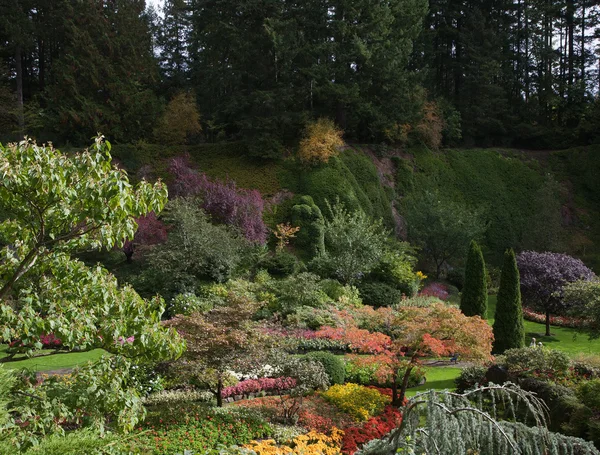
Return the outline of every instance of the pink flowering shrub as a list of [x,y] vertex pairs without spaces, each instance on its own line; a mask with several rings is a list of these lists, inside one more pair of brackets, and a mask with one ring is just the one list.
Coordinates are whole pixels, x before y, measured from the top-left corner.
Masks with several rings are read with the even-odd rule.
[[262,391],[267,392],[280,392],[292,389],[296,386],[296,380],[289,377],[283,377],[279,378],[268,378],[252,379],[239,382],[237,385],[224,388],[222,391],[222,397],[226,398],[239,395],[244,396],[254,393],[258,393]]
[[170,171],[174,178],[174,183],[170,186],[171,194],[177,196],[199,196],[202,200],[202,208],[212,216],[215,221],[238,227],[249,242],[261,244],[266,243],[268,230],[262,219],[265,204],[259,191],[238,188],[232,179],[225,182],[209,179],[204,173],[199,173],[190,167],[187,157],[179,157],[171,160]]
[[435,297],[445,301],[448,297],[449,293],[447,288],[448,287],[441,283],[429,283],[424,289],[420,291],[419,295],[424,296]]
[[54,333],[50,333],[48,334],[44,334],[40,336],[40,341],[43,345],[45,347],[58,347],[62,345],[62,340],[57,337]]

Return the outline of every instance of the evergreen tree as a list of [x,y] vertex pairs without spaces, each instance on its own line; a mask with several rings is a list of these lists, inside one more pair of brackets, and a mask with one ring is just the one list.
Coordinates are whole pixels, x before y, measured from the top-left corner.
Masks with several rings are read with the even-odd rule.
[[460,306],[461,311],[467,316],[473,316],[477,315],[485,319],[486,317],[488,301],[485,262],[480,248],[476,241],[472,240],[470,246],[466,264],[464,286],[462,292]]
[[188,48],[190,29],[190,9],[189,0],[167,0],[162,8],[163,17],[158,28],[157,44],[160,51],[160,66],[162,71],[163,81],[167,88],[172,89],[179,90],[186,87],[187,83],[187,76],[189,69],[189,57]]
[[524,329],[520,287],[520,278],[514,251],[511,249],[505,252],[500,284],[497,301],[493,331],[494,335],[493,352],[499,354],[508,349],[524,347],[525,343],[525,333]]

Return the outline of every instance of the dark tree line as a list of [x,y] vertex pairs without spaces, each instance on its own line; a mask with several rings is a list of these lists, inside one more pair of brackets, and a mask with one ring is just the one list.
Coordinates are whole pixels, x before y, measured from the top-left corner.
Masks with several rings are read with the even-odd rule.
[[323,116],[333,118],[351,140],[367,142],[409,142],[417,130],[421,139],[425,130],[444,130],[444,139],[458,141],[457,127],[462,124],[462,138],[466,144],[547,147],[595,140],[600,120],[600,109],[594,98],[599,90],[598,26],[599,9],[594,0],[301,0],[167,0],[160,13],[146,8],[144,0],[5,0],[0,6],[0,130],[4,140],[28,132],[62,141],[84,142],[98,129],[120,142],[148,138],[167,102],[179,92],[188,91],[196,94],[205,140],[246,139],[250,153],[265,157],[279,157],[284,147],[293,142],[309,119]]

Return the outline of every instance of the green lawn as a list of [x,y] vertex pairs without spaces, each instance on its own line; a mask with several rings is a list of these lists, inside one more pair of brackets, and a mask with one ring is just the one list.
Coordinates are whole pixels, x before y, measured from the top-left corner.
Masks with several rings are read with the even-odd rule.
[[[559,350],[564,352],[571,356],[575,356],[579,353],[592,354],[600,354],[600,340],[596,340],[590,341],[587,335],[574,329],[552,326],[551,329],[552,336],[548,337],[544,336],[545,332],[545,325],[529,321],[525,321],[526,341],[527,346],[530,342],[533,337],[534,338],[548,348]],[[493,325],[496,306],[496,296],[489,296],[488,305],[488,322]]]
[[[23,360],[12,361],[4,364],[7,368],[15,369],[26,368],[36,371],[46,371],[70,368],[83,364],[89,361],[94,361],[99,359],[106,352],[100,349],[96,349],[88,352],[77,352],[27,358],[23,357]],[[0,345],[0,358],[6,357],[5,351],[8,345]]]
[[451,390],[455,389],[455,385],[454,381],[460,374],[462,368],[441,366],[439,367],[425,367],[427,380],[425,384],[407,390],[407,397],[413,397],[416,393],[432,389],[439,390],[451,389]]

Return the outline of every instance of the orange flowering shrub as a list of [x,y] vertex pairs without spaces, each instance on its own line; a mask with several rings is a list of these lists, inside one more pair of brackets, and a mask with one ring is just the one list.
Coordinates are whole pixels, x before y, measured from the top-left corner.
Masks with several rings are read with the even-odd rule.
[[252,450],[258,455],[281,455],[285,454],[296,455],[341,455],[341,449],[342,439],[344,435],[343,431],[333,427],[331,431],[330,435],[313,431],[303,435],[300,435],[293,439],[289,445],[284,445],[278,446],[273,439],[258,441],[253,441],[242,447]]
[[349,348],[353,351],[365,354],[378,354],[386,352],[387,348],[391,345],[391,341],[390,337],[382,333],[376,332],[372,333],[366,330],[355,327],[342,327],[336,328],[325,326],[315,333],[316,338],[323,338],[337,341],[341,341],[348,344]]

